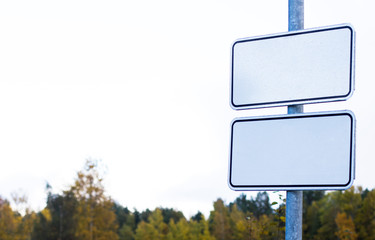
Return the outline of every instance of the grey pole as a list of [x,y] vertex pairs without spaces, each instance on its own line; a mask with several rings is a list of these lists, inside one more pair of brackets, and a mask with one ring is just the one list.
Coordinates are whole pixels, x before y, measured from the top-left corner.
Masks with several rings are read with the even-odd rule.
[[288,30],[291,31],[304,29],[304,0],[289,0],[288,5],[289,10],[288,15]]
[[[303,191],[287,191],[286,202],[286,227],[285,240],[302,240],[302,213],[303,195]],[[300,30],[304,28],[304,0],[288,0],[288,31]],[[292,106],[288,106],[288,114],[303,113],[303,105],[294,105]]]

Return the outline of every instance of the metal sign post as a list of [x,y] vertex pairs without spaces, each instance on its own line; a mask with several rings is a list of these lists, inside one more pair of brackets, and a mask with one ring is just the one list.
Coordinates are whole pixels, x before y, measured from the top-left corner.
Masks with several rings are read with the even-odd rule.
[[[286,225],[285,240],[302,240],[302,217],[303,195],[303,191],[287,191],[286,202]],[[288,0],[288,31],[300,30],[304,28],[304,0]],[[293,106],[288,106],[288,114],[303,113],[303,105],[295,105]]]
[[304,0],[288,0],[288,32],[248,38],[238,39],[232,46],[232,51],[230,105],[235,110],[240,110],[267,107],[288,106],[288,114],[271,116],[239,118],[233,120],[231,126],[231,140],[229,162],[228,184],[231,189],[237,191],[267,191],[271,190],[286,191],[286,223],[285,240],[302,240],[302,211],[304,190],[345,190],[353,184],[355,164],[355,115],[349,111],[310,113],[304,113],[303,104],[348,100],[354,92],[355,31],[349,24],[313,29],[304,29]]

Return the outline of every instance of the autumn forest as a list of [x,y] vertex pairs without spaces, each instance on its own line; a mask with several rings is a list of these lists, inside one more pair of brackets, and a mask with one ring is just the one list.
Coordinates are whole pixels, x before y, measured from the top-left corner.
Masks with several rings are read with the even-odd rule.
[[[21,211],[17,206],[22,206],[26,201],[25,197],[14,195],[11,200],[0,197],[0,240],[108,240],[214,240],[285,239],[285,200],[280,193],[278,202],[270,202],[267,192],[258,192],[255,198],[248,199],[243,193],[232,202],[227,203],[220,199],[213,200],[213,208],[208,217],[199,212],[188,219],[180,211],[170,208],[161,207],[151,210],[147,209],[141,212],[124,207],[106,195],[103,185],[103,179],[98,168],[96,161],[88,160],[83,170],[79,171],[73,184],[63,192],[58,194],[52,193],[52,188],[47,184],[46,189],[47,199],[46,206],[43,210],[36,212],[26,208]],[[362,239],[366,240],[375,239],[375,190],[362,189],[361,187],[353,187],[345,191],[305,191],[303,207],[303,239]]]

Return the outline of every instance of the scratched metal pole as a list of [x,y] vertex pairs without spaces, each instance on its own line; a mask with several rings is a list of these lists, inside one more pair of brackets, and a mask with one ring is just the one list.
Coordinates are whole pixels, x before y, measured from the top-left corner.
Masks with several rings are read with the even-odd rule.
[[[302,215],[303,195],[303,191],[287,191],[286,204],[286,225],[285,240],[302,240]],[[288,0],[288,31],[300,30],[304,28],[304,0]],[[303,105],[293,105],[288,107],[288,114],[303,113]]]

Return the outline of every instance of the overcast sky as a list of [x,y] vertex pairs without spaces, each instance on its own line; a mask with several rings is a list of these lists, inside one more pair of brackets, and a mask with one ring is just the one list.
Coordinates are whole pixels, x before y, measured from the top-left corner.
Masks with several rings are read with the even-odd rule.
[[[218,196],[229,202],[241,193],[231,191],[227,186],[230,122],[235,117],[286,113],[286,107],[241,111],[233,111],[229,106],[230,55],[231,45],[235,39],[288,31],[288,0],[141,0],[137,1],[121,0],[64,0],[15,0],[0,2],[0,168],[0,195],[10,199],[10,192],[26,192],[33,210],[41,210],[45,205],[46,196],[44,189],[47,181],[57,194],[73,183],[77,171],[81,170],[87,158],[100,159],[106,168],[105,183],[107,194],[124,206],[141,210],[159,206],[176,208],[189,217],[199,210],[208,214]],[[374,173],[375,99],[374,88],[374,59],[375,53],[374,14],[375,4],[374,0],[305,0],[305,28],[318,27],[351,22],[357,33],[356,68],[356,91],[347,102],[305,105],[305,112],[351,109],[357,116],[357,178],[353,185],[375,188]]]

